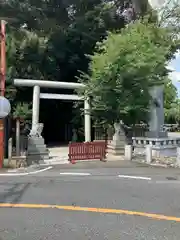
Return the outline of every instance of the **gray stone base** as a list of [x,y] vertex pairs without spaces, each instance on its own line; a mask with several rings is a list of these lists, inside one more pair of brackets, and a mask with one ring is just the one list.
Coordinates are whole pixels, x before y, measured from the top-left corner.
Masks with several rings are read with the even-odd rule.
[[176,157],[177,153],[177,147],[171,148],[166,147],[168,148],[164,149],[152,149],[152,157],[158,158],[161,157]]
[[125,148],[124,141],[122,142],[120,141],[116,141],[112,140],[108,145],[108,149],[107,152],[109,157],[109,155],[118,156],[124,156],[125,152]]
[[152,147],[152,157],[175,157],[177,153],[177,148],[180,144],[180,138],[174,138],[170,137],[164,138],[154,138],[138,137],[134,137],[133,139],[134,155],[145,155],[145,148],[147,145],[151,145]]
[[[177,153],[177,146],[169,148],[167,145],[166,148],[157,148],[159,149],[153,148],[152,151],[152,157],[158,158],[161,157],[176,157]],[[146,152],[145,147],[134,147],[134,155],[140,155],[145,156]]]
[[34,137],[29,137],[28,141],[27,158],[27,164],[29,165],[36,164],[40,164],[44,163],[44,160],[48,160],[49,158],[49,152],[45,145],[44,140],[42,137],[36,137],[32,136]]

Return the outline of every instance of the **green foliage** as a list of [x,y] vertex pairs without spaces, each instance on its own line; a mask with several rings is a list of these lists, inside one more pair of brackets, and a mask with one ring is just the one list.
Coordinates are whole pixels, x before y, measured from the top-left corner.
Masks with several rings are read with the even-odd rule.
[[173,85],[171,80],[167,79],[166,84],[165,82],[164,95],[164,103],[165,121],[167,123],[179,123],[180,121],[180,101],[177,96],[177,90],[174,85]]
[[177,101],[172,102],[170,108],[166,109],[168,108],[165,108],[165,117],[167,122],[170,123],[178,123],[179,125],[180,121],[180,100],[178,99],[175,100]]
[[172,81],[167,78],[167,81],[165,82],[164,89],[164,107],[165,109],[169,109],[171,108],[171,104],[176,102],[177,98],[177,90],[175,86],[173,85]]
[[15,107],[14,106],[13,117],[14,119],[18,119],[17,118],[25,120],[27,119],[27,120],[31,117],[32,111],[32,110],[29,104],[25,103],[17,103]]
[[51,68],[51,65],[49,59],[44,60],[46,50],[47,46],[47,42],[46,38],[40,37],[35,33],[28,31],[24,29],[20,29],[16,31],[12,28],[8,27],[6,37],[7,67],[6,82],[6,97],[11,101],[12,109],[16,109],[16,106],[20,107],[22,102],[29,102],[32,98],[32,89],[20,88],[16,88],[13,84],[14,78],[44,79],[48,74],[43,69],[47,67]]
[[86,84],[85,90],[79,92],[87,97],[92,97],[92,107],[94,117],[98,120],[102,120],[101,118],[110,122],[118,121],[121,119],[127,122],[135,122],[146,119],[146,116],[148,112],[148,106],[150,98],[149,93],[149,87],[154,85],[163,84],[168,72],[165,66],[168,58],[174,53],[171,47],[174,43],[167,29],[162,28],[153,23],[136,21],[134,24],[130,24],[129,26],[118,33],[109,33],[107,39],[102,42],[97,44],[97,51],[94,55],[90,56],[91,62],[89,66],[89,74],[82,74],[80,80]]
[[[52,0],[41,0],[37,1],[33,0],[8,0],[0,2],[0,6],[1,16],[13,18],[7,25],[7,86],[6,95],[11,101],[13,107],[22,102],[29,102],[32,98],[32,90],[27,88],[15,88],[11,82],[15,78],[46,79],[60,81],[77,81],[76,76],[80,76],[80,71],[89,74],[83,78],[85,82],[91,78],[88,86],[86,95],[97,95],[93,103],[93,108],[95,115],[101,118],[101,116],[113,119],[121,117],[127,121],[135,121],[138,119],[144,119],[148,111],[147,107],[149,99],[147,89],[147,85],[162,81],[167,72],[163,64],[164,58],[171,58],[177,46],[177,40],[172,42],[171,35],[175,28],[169,27],[169,35],[167,35],[165,30],[156,28],[152,25],[139,23],[135,25],[130,25],[120,33],[114,34],[124,27],[124,21],[117,10],[122,9],[125,1],[123,0],[116,1],[90,0],[60,0],[56,1]],[[98,53],[94,56],[88,73],[88,65],[91,60],[87,55],[93,55],[95,50],[96,44]],[[106,38],[108,31],[113,32],[102,45],[97,43]],[[141,7],[141,13],[146,11],[146,5]],[[98,95],[101,89],[103,85],[103,94]],[[61,112],[57,103],[57,112]],[[93,79],[88,75],[92,73]],[[107,95],[112,100],[107,100]],[[160,76],[157,76],[157,72],[160,72]],[[94,85],[96,90],[92,91]],[[48,109],[49,102],[45,108]],[[93,82],[92,79],[98,80]],[[113,100],[117,98],[117,102]]]
[[22,29],[18,31],[18,36],[15,35],[17,34],[13,31],[9,31],[7,34],[7,65],[8,73],[7,71],[8,80],[12,79],[12,77],[19,77],[30,78],[33,76],[40,79],[42,78],[42,64],[44,64],[44,56],[47,45],[47,40],[44,38],[40,37],[36,34],[23,29]]
[[56,1],[52,0],[45,1],[23,0],[9,0],[0,3],[0,10],[4,17],[9,17],[14,19],[7,24],[7,86],[6,95],[11,101],[13,105],[22,101],[29,101],[33,98],[31,89],[25,88],[15,88],[12,83],[14,78],[43,79],[61,81],[76,81],[76,76],[79,70],[86,72],[88,67],[89,60],[85,54],[92,54],[97,41],[101,41],[107,34],[107,30],[115,30],[124,26],[124,21],[116,13],[117,8],[116,5],[109,5],[105,2],[101,0],[93,0],[83,1],[75,0],[64,1],[60,0]]

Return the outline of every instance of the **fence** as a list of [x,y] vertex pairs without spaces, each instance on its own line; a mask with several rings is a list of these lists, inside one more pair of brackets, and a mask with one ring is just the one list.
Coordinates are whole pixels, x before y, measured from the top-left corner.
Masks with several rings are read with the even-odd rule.
[[[144,146],[143,151],[138,153],[133,151],[133,146],[131,145],[125,145],[125,154],[124,158],[125,160],[134,161],[140,163],[147,164],[164,167],[176,167],[180,168],[180,147],[177,143],[172,149],[172,145],[168,144],[167,146],[171,146],[170,147],[167,152],[167,148],[157,149],[153,147],[156,146],[151,144],[151,143],[149,144]],[[172,140],[169,140],[169,144],[171,141]]]
[[[138,125],[134,125],[129,128],[124,128],[125,133],[126,137],[126,140],[127,144],[132,144],[132,137],[145,137],[145,134],[148,130],[148,126],[144,124],[145,125],[139,124],[140,125],[136,124]],[[101,127],[96,127],[95,130],[95,140],[112,140],[114,133],[114,131],[113,127],[110,127],[106,129]]]
[[71,163],[75,163],[75,161],[80,160],[101,160],[105,159],[106,155],[106,151],[107,143],[106,141],[101,141],[103,142],[97,141],[99,142],[94,142],[76,143],[70,143],[69,146],[69,160]]

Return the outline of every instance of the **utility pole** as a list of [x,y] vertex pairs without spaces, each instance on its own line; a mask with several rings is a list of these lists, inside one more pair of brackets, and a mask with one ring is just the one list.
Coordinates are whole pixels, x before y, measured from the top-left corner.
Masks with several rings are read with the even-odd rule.
[[[6,22],[3,20],[1,20],[0,27],[1,42],[0,43],[1,54],[0,65],[0,88],[1,96],[4,97],[5,93],[5,84],[6,66],[6,54],[5,37],[5,26]],[[4,167],[3,166],[4,154],[4,119],[0,119],[0,168]]]

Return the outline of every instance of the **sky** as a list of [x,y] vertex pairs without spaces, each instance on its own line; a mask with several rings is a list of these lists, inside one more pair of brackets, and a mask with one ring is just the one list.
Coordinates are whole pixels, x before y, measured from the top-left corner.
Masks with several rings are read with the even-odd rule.
[[[173,71],[168,75],[177,89],[179,99],[180,97],[180,52],[179,50],[176,54],[176,58],[171,61],[168,66],[169,69]],[[171,9],[176,4],[180,5],[180,0],[148,0],[148,1],[152,8],[158,10],[159,12],[159,16],[161,16],[162,10],[164,7],[168,7],[166,8]]]
[[178,97],[180,98],[180,51],[176,54],[176,58],[174,59],[170,62],[168,67],[173,71],[169,74],[170,78],[177,89],[178,93]]

